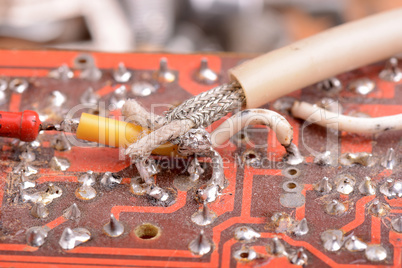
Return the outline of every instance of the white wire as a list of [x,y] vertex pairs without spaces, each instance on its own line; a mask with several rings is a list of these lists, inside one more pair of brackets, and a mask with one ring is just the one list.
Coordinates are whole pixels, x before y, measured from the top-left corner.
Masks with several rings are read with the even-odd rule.
[[238,113],[228,119],[224,122],[216,129],[211,133],[211,139],[213,147],[217,147],[223,144],[232,136],[245,127],[249,125],[264,125],[270,127],[274,131],[279,142],[285,147],[290,145],[292,141],[293,137],[293,128],[285,118],[279,114],[275,112],[269,110],[263,109],[249,109]]
[[231,75],[241,86],[246,97],[246,108],[256,108],[299,89],[347,71],[388,58],[402,51],[402,8],[398,8],[332,28],[279,49],[270,52],[240,64],[229,71]]
[[399,114],[390,116],[371,118],[364,118],[348,116],[343,115],[326,110],[305,102],[300,102],[296,101],[291,108],[291,112],[293,116],[319,125],[325,127],[341,131],[345,131],[354,133],[371,134],[388,131],[402,130],[402,114]]

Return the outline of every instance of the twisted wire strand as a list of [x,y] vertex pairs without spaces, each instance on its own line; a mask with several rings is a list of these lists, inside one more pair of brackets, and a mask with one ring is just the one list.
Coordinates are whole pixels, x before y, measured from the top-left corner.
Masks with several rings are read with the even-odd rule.
[[160,116],[156,114],[149,112],[139,103],[134,99],[128,99],[123,106],[121,112],[127,122],[131,122],[152,130],[157,129],[164,125],[165,121],[166,121],[165,117]]
[[148,135],[142,138],[135,143],[130,145],[124,152],[132,158],[147,157],[155,149],[160,145],[168,141],[173,141],[193,128],[206,127],[231,112],[242,107],[246,98],[241,87],[236,81],[229,84],[224,84],[202,93],[184,102],[175,108],[168,111],[165,118],[165,124]]
[[221,85],[187,100],[175,108],[168,111],[166,115],[166,124],[174,120],[181,120],[188,119],[194,122],[196,128],[201,127],[206,127],[236,109],[241,108],[244,102],[245,98],[242,88],[237,82],[231,82],[233,83]]
[[126,148],[125,153],[127,155],[134,159],[140,158],[147,157],[151,154],[153,150],[164,144],[168,141],[184,134],[191,129],[194,125],[191,120],[175,120],[170,123],[150,133],[137,141]]

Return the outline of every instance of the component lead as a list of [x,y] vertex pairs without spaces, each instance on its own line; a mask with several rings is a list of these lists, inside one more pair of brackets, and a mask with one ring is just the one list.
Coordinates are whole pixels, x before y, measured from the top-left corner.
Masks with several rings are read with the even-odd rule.
[[337,163],[337,159],[332,155],[331,151],[326,151],[322,153],[320,153],[315,155],[314,162],[315,164],[323,166],[328,165],[335,166]]
[[248,243],[256,240],[256,239],[261,237],[261,235],[253,229],[250,227],[246,226],[242,226],[235,229],[234,236],[235,239],[241,242],[243,242]]
[[45,204],[39,203],[34,203],[31,209],[31,215],[37,218],[42,219],[47,218],[49,214],[49,210],[43,205]]
[[93,88],[92,87],[88,87],[83,93],[80,98],[80,102],[83,104],[97,104],[100,98],[100,96],[96,93],[95,93]]
[[308,257],[304,251],[304,249],[303,248],[299,248],[295,253],[289,255],[289,261],[293,264],[297,265],[302,266],[306,265],[308,260]]
[[386,155],[384,157],[381,161],[381,165],[385,168],[391,170],[396,166],[397,162],[395,158],[395,151],[393,148],[389,148],[387,151]]
[[110,172],[106,172],[101,176],[100,183],[107,189],[112,189],[121,184],[122,180],[122,177],[117,175]]
[[23,152],[19,155],[19,159],[23,162],[27,163],[32,162],[36,159],[36,155],[35,154],[31,149],[27,149],[27,150]]
[[301,236],[306,235],[309,231],[309,230],[306,218],[303,218],[302,220],[294,225],[292,232],[297,236]]
[[141,97],[145,97],[150,95],[154,93],[158,90],[159,86],[158,84],[152,81],[136,81],[131,85],[131,89],[130,91],[134,96]]
[[304,159],[299,150],[297,146],[293,143],[292,142],[289,146],[285,147],[286,151],[286,155],[283,157],[283,161],[288,164],[291,165],[297,165],[303,163]]
[[150,196],[157,200],[157,201],[166,202],[169,198],[170,197],[169,192],[162,188],[158,186],[152,186],[148,194]]
[[125,83],[129,81],[132,76],[132,72],[128,71],[124,63],[122,62],[120,62],[117,68],[118,69],[115,69],[113,73],[113,77],[115,80],[116,81],[120,83]]
[[392,178],[387,178],[385,182],[380,186],[380,192],[384,195],[389,198],[393,198],[395,193],[393,190],[395,182],[394,181]]
[[2,78],[0,78],[0,91],[3,92],[8,88],[8,83],[6,79]]
[[277,256],[287,256],[288,254],[283,244],[279,239],[278,237],[274,237],[270,240],[272,241],[266,246],[266,250],[270,255]]
[[314,185],[314,189],[318,192],[323,194],[327,194],[332,190],[332,186],[329,182],[329,179],[326,177],[324,177],[319,183],[315,184]]
[[336,189],[339,193],[347,195],[354,191],[354,187],[356,182],[354,177],[350,175],[346,174],[345,174],[338,176],[336,179],[337,183],[336,184]]
[[81,217],[81,213],[76,203],[74,203],[63,212],[63,216],[67,219],[72,220],[76,220],[80,218]]
[[217,218],[217,214],[209,209],[206,202],[204,202],[202,206],[201,210],[199,210],[191,216],[191,220],[196,224],[200,226],[205,226],[210,224]]
[[190,251],[194,254],[197,255],[204,255],[210,252],[212,248],[212,246],[208,239],[205,237],[204,232],[202,229],[198,237],[190,242],[189,246],[188,246]]
[[340,202],[339,201],[334,199],[335,200],[330,201],[325,207],[325,212],[331,215],[340,216],[346,211],[346,209],[345,205]]
[[30,246],[37,247],[39,247],[44,244],[48,234],[48,227],[36,226],[28,229],[26,233],[27,244]]
[[64,64],[59,67],[55,69],[50,71],[48,75],[49,77],[62,80],[62,81],[66,81],[74,77],[74,75],[73,71],[69,68],[67,64]]
[[194,77],[197,82],[204,84],[212,84],[217,82],[219,77],[218,74],[211,69],[209,67],[207,58],[202,58],[200,64],[200,66],[195,73]]
[[110,221],[102,227],[105,234],[112,237],[117,237],[124,233],[124,226],[115,218],[113,214],[111,214],[110,217]]
[[201,203],[205,202],[209,203],[213,202],[221,195],[219,186],[214,184],[209,184],[207,185],[202,187],[196,191],[196,199]]
[[344,245],[347,250],[353,252],[359,251],[363,251],[367,248],[367,244],[362,241],[355,236],[353,235],[348,239],[347,239]]
[[204,172],[204,170],[201,166],[199,162],[197,157],[195,156],[193,160],[191,162],[188,168],[188,171],[190,175],[190,181],[194,182],[197,181]]
[[64,133],[57,133],[53,138],[51,142],[51,146],[58,151],[66,151],[71,150],[71,146],[70,143]]
[[79,177],[78,180],[82,185],[78,188],[75,192],[76,197],[82,200],[90,200],[96,197],[97,191],[92,187],[95,183],[95,177],[93,173],[93,171],[87,171],[87,172]]
[[99,69],[94,65],[91,65],[82,70],[79,77],[94,82],[100,80],[102,76],[102,71]]
[[402,72],[400,68],[398,66],[398,59],[394,57],[392,58],[391,58],[387,61],[384,69],[380,72],[379,77],[384,80],[392,82],[399,82],[402,78]]
[[161,83],[170,83],[175,81],[176,80],[176,76],[174,72],[168,69],[167,60],[166,58],[162,58],[160,61],[159,68],[159,70],[154,73],[154,75],[155,79]]
[[21,187],[22,190],[26,190],[27,189],[36,187],[36,182],[34,181],[32,181],[23,174],[21,174],[23,173],[19,174],[19,178]]
[[343,232],[339,230],[326,230],[328,231],[324,231],[321,235],[321,239],[323,243],[324,248],[329,251],[332,252],[338,251],[342,246]]
[[362,95],[366,95],[373,91],[375,88],[375,82],[368,78],[362,78],[351,82],[348,86],[348,90],[355,93]]
[[402,233],[402,216],[398,216],[394,218],[391,221],[391,225],[393,230],[399,233]]
[[364,166],[370,167],[376,164],[376,160],[371,153],[364,152],[360,152],[358,153],[346,153],[342,154],[339,160],[339,164],[346,166],[351,166],[355,164],[358,164]]
[[94,172],[90,170],[80,176],[78,179],[78,183],[79,182],[86,186],[92,186],[96,183],[95,176],[93,173]]
[[51,168],[52,169],[58,171],[65,171],[70,167],[70,163],[68,159],[63,158],[54,156],[50,161],[49,164]]
[[274,224],[275,228],[275,232],[280,233],[285,233],[289,231],[292,227],[294,223],[294,221],[290,216],[290,215],[285,212],[275,212],[271,217],[272,223]]
[[375,185],[373,183],[370,177],[366,176],[364,180],[359,186],[359,192],[363,195],[369,196],[370,195],[375,195],[376,191]]
[[14,92],[21,94],[27,90],[29,86],[29,84],[27,80],[26,79],[14,78],[16,79],[11,80],[9,84],[9,89]]
[[35,167],[27,163],[23,162],[21,162],[21,163],[14,167],[12,172],[15,174],[20,174],[20,173],[24,175],[26,177],[30,177],[28,176],[34,175],[38,173],[38,169]]
[[377,199],[374,199],[372,203],[370,205],[368,209],[368,211],[372,216],[379,217],[383,217],[388,215],[391,209],[388,205],[381,202]]
[[[115,89],[110,100],[110,104],[113,105],[115,107],[109,106],[111,110],[117,109],[121,109],[127,99],[127,89],[125,85],[121,85]],[[111,109],[112,108],[114,109]]]
[[342,85],[341,81],[337,78],[336,77],[332,77],[330,78],[325,80],[318,83],[317,82],[317,87],[320,91],[321,90],[332,93],[337,93],[342,90]]
[[83,228],[77,228],[73,229],[73,230],[68,227],[66,228],[65,228],[60,238],[59,243],[59,244],[63,249],[68,250],[72,249],[81,244],[87,241],[91,238],[91,234],[87,229]]

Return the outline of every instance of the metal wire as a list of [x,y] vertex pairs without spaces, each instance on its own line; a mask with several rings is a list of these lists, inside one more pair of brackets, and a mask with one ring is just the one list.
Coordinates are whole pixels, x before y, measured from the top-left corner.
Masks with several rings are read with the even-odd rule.
[[133,158],[144,157],[148,156],[152,151],[165,142],[170,141],[177,143],[176,139],[193,128],[206,127],[234,110],[239,109],[244,105],[245,97],[242,89],[238,83],[232,82],[233,83],[221,85],[198,95],[184,102],[175,108],[168,111],[166,115],[164,125],[131,145],[126,149],[125,153]]
[[174,120],[183,120],[187,119],[193,121],[195,125],[195,128],[202,127],[206,127],[231,112],[242,107],[244,103],[245,97],[242,89],[237,82],[231,82],[233,83],[221,85],[187,100],[175,108],[167,112],[166,117],[167,123],[168,123]]

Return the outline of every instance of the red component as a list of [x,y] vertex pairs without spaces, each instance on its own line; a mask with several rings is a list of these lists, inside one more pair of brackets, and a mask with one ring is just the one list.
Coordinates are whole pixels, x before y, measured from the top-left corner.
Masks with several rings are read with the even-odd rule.
[[23,112],[8,112],[0,111],[0,137],[8,137],[17,138],[23,141],[29,142],[35,140],[38,135],[40,128],[41,122],[39,119],[39,115],[33,111],[27,110]]

